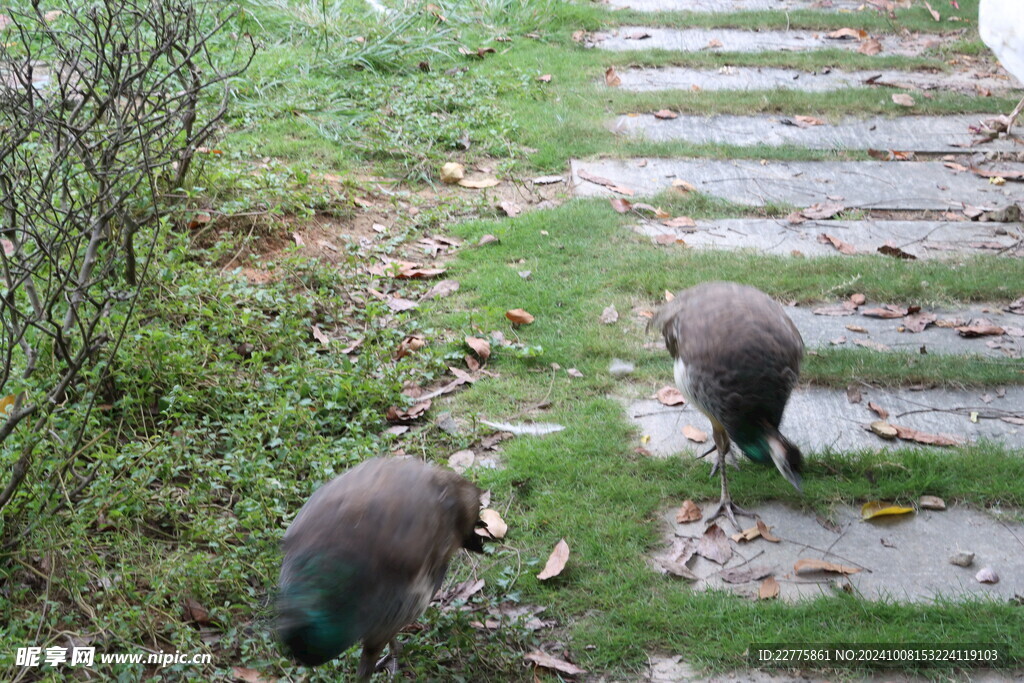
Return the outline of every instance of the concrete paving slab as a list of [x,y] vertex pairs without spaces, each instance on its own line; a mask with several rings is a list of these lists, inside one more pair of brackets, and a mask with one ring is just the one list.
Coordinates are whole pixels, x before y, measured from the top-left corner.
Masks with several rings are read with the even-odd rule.
[[[856,40],[826,38],[828,31],[772,30],[755,31],[732,29],[675,29],[651,27],[623,26],[613,32],[601,32],[591,35],[591,44],[600,49],[612,51],[623,51],[657,49],[687,52],[707,51],[748,53],[782,51],[803,51],[829,49],[857,50],[862,43]],[[940,45],[942,40],[933,36],[928,39],[918,38],[902,38],[894,36],[877,36],[883,55],[917,56],[929,47]]]
[[880,246],[891,244],[920,259],[947,258],[971,254],[1000,255],[1010,257],[1024,257],[1024,230],[1020,223],[937,221],[808,221],[794,225],[783,219],[720,219],[696,221],[696,228],[669,228],[659,222],[646,220],[632,227],[635,232],[655,238],[661,235],[671,235],[683,240],[688,247],[731,250],[750,249],[763,253],[790,255],[796,252],[807,257],[835,256],[838,252],[832,244],[819,240],[822,233],[830,234],[854,246],[858,253],[875,254]]
[[[865,428],[879,417],[867,407],[870,400],[889,412],[888,422],[932,434],[942,434],[966,441],[990,440],[1014,448],[1024,448],[1024,426],[1003,421],[1003,417],[1024,418],[1024,386],[1007,387],[1001,399],[993,390],[930,389],[918,391],[903,388],[891,389],[862,386],[862,400],[855,404],[850,403],[845,391],[814,387],[800,387],[791,395],[780,430],[806,454],[828,450],[845,451],[860,449],[876,450],[918,446],[915,442],[883,439]],[[682,435],[682,427],[692,425],[710,435],[712,431],[710,423],[700,411],[688,404],[681,407],[667,407],[652,398],[628,401],[626,408],[628,417],[637,427],[639,434],[650,438],[643,445],[653,456],[666,457],[676,454],[697,455],[708,448],[712,442],[696,444]],[[671,383],[671,366],[665,355],[666,385]],[[741,456],[740,465],[754,466]],[[971,422],[971,413],[977,413],[977,422]],[[984,394],[991,401],[987,403],[981,398]]]
[[[780,599],[791,601],[828,594],[847,585],[857,594],[869,600],[887,599],[903,602],[929,602],[939,598],[954,600],[984,598],[1007,600],[1024,593],[1024,525],[1011,521],[1008,513],[1003,519],[962,506],[953,506],[943,511],[920,509],[915,513],[862,520],[859,508],[845,505],[834,508],[829,529],[810,513],[775,503],[749,508],[761,517],[780,542],[770,543],[761,538],[743,544],[729,543],[735,553],[723,566],[696,555],[686,564],[701,580],[692,583],[697,588],[717,588],[755,597],[759,582],[729,583],[722,580],[722,569],[759,567],[773,574],[780,585]],[[707,522],[675,523],[675,509],[662,513],[667,530],[664,553],[674,553],[690,539],[698,540],[704,533]],[[802,558],[822,560],[862,570],[847,576],[826,572],[795,573],[794,564]],[[949,557],[960,550],[975,553],[973,566],[963,567],[949,563]],[[983,567],[991,567],[999,577],[999,583],[980,583],[974,577]],[[736,532],[727,520],[722,528],[728,536]],[[739,518],[740,524],[754,526],[749,518]],[[715,503],[708,501],[701,507],[707,511]],[[742,503],[742,492],[733,492]]]
[[628,8],[643,12],[670,11],[676,12],[687,11],[705,13],[721,13],[745,11],[774,10],[784,11],[803,10],[828,11],[851,11],[865,6],[861,0],[609,0],[608,4],[613,9],[623,9]]
[[[650,159],[608,159],[571,162],[572,182],[576,196],[621,196],[602,185],[580,179],[580,171],[611,180],[614,184],[631,190],[638,196],[650,196],[670,189],[674,180],[689,182],[698,191],[744,205],[762,206],[768,203],[784,203],[802,207],[828,201],[842,202],[847,208],[913,210],[942,210],[972,206],[1004,206],[1009,203],[1024,201],[1024,183],[1009,183],[999,187],[972,173],[955,171],[938,162],[793,162],[744,160]],[[1004,171],[1024,172],[1024,164],[1006,164],[998,167]]]
[[[660,119],[649,114],[621,115],[610,126],[613,133],[657,142],[682,141],[697,144],[718,144],[738,146],[796,146],[811,149],[848,150],[875,149],[930,153],[966,153],[977,136],[971,133],[970,126],[977,126],[984,117],[980,115],[934,116],[909,116],[897,118],[844,119],[822,125],[800,126],[792,117],[776,116],[695,116],[681,115],[674,119]],[[1024,151],[1024,146],[1009,137],[984,143],[984,151]]]
[[931,73],[884,70],[872,71],[843,71],[835,68],[827,72],[813,73],[795,69],[763,67],[740,67],[726,66],[716,70],[675,67],[626,69],[620,72],[620,89],[634,92],[672,90],[730,91],[795,90],[809,92],[825,92],[852,88],[875,87],[884,88],[885,92],[898,92],[902,89],[911,90],[950,90],[971,94],[989,91],[1005,92],[1011,88],[1019,88],[1020,84],[1015,80],[969,72]]

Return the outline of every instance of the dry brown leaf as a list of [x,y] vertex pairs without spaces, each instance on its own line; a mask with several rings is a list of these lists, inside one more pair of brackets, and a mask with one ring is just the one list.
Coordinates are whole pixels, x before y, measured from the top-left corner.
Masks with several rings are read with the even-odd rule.
[[794,563],[794,571],[798,573],[816,571],[823,571],[844,574],[849,574],[858,573],[863,570],[859,568],[850,567],[812,558],[803,558]]
[[674,119],[678,117],[678,114],[670,110],[665,109],[654,112],[653,116],[658,119],[668,120],[669,119]]
[[511,218],[519,215],[522,211],[522,207],[512,201],[502,201],[497,204],[497,208],[503,212],[507,216]]
[[663,234],[660,234],[653,237],[653,242],[661,246],[670,246],[678,243],[685,244],[685,241],[673,234],[667,233]]
[[859,346],[872,349],[881,352],[892,351],[891,347],[876,341],[868,339],[854,339],[853,343]]
[[881,420],[886,420],[889,414],[888,411],[879,405],[873,402],[869,401],[868,404],[868,408],[877,414]]
[[670,386],[665,386],[657,391],[656,396],[657,400],[664,405],[670,406],[682,405],[686,403],[686,399],[676,387]]
[[506,312],[505,317],[514,324],[531,324],[535,319],[533,315],[522,309],[514,309]]
[[947,435],[926,433],[915,429],[898,425],[891,425],[896,430],[898,438],[905,440],[927,445],[942,446],[954,446],[961,445],[965,442],[961,439]]
[[485,509],[480,512],[480,520],[486,525],[486,529],[494,539],[503,539],[507,532],[507,525],[498,512],[492,509]]
[[198,624],[204,625],[209,623],[209,611],[196,600],[191,597],[185,597],[182,602],[185,612],[186,619],[193,621]]
[[723,47],[723,43],[717,39],[711,39],[706,46],[708,48],[718,48]]
[[494,187],[500,184],[500,180],[489,176],[476,176],[468,178],[464,178],[458,181],[458,185],[471,189],[484,189]]
[[848,255],[852,255],[857,253],[856,249],[853,245],[842,240],[832,235],[825,233],[820,233],[818,240],[820,242],[830,244],[836,248],[841,253]]
[[725,569],[720,572],[720,577],[725,583],[740,584],[760,580],[771,574],[773,570],[769,567],[764,565],[749,565],[729,569]]
[[902,93],[892,94],[891,99],[895,104],[906,107],[913,107],[915,104],[915,100],[908,94]]
[[464,339],[465,343],[473,350],[480,359],[480,360],[485,362],[489,359],[491,352],[490,344],[487,340],[470,336]]
[[817,203],[800,211],[800,214],[804,217],[811,220],[822,220],[830,218],[841,212],[846,208],[843,204],[835,202],[826,202],[822,203]]
[[724,564],[733,556],[733,551],[728,538],[718,524],[712,524],[705,531],[704,535],[699,540],[695,552],[709,560],[719,564]]
[[278,680],[275,676],[264,677],[262,673],[251,668],[232,666],[232,674],[236,680],[246,683],[274,683]]
[[646,203],[636,202],[632,206],[633,210],[639,213],[642,212],[648,213],[660,220],[670,218],[671,214],[658,207]]
[[599,321],[603,324],[610,325],[618,321],[619,315],[614,305],[607,306],[599,317]]
[[942,498],[930,495],[922,495],[919,500],[920,508],[934,510],[946,510],[946,503]]
[[632,206],[631,202],[629,200],[622,198],[613,198],[609,200],[612,207],[617,213],[623,214],[627,213],[631,210]]
[[525,655],[523,658],[541,667],[554,670],[569,676],[576,676],[586,673],[586,670],[578,667],[565,660],[553,656],[537,650]]
[[834,40],[862,40],[868,37],[867,32],[863,30],[850,28],[841,28],[839,29],[825,34],[825,37]]
[[[452,469],[461,474],[467,468],[473,465],[476,459],[476,453],[470,449],[465,449],[456,452],[449,456],[448,460],[448,464]],[[475,529],[477,535],[488,537],[490,536],[486,529],[480,528]]]
[[551,82],[552,78],[552,74],[543,74],[545,75],[538,76],[536,80],[540,82],[546,83]]
[[689,580],[699,580],[698,576],[688,568],[687,568],[683,562],[673,560],[666,558],[658,558],[656,561],[663,570],[670,575]]
[[863,41],[857,51],[862,54],[871,56],[879,54],[883,48],[881,42],[874,38],[868,38],[867,40]]
[[772,575],[763,580],[759,587],[758,595],[758,599],[764,600],[778,598],[780,591],[780,587],[777,581]]
[[963,337],[970,338],[985,336],[997,336],[1005,333],[1005,329],[1001,327],[985,322],[981,322],[963,326],[959,326],[955,328],[959,335]]
[[330,338],[320,329],[318,324],[314,324],[312,327],[312,334],[315,340],[321,343],[322,345],[327,346],[330,344]]
[[682,193],[696,192],[697,190],[696,186],[686,181],[677,178],[670,183],[671,187]]
[[890,304],[886,304],[881,307],[868,309],[863,309],[860,311],[863,316],[868,317],[887,319],[891,319],[902,318],[908,314],[908,308],[898,307]]
[[975,577],[978,582],[994,584],[999,582],[998,574],[990,567],[985,567],[978,572]]
[[850,331],[865,334],[869,333],[867,329],[858,325],[854,325],[846,325],[845,328]]
[[877,248],[878,253],[885,255],[904,260],[917,260],[916,256],[898,247],[886,244]]
[[417,351],[425,346],[425,338],[421,335],[412,335],[405,338],[400,344],[396,352],[396,359],[401,359],[408,355]]
[[440,173],[441,181],[445,184],[456,184],[465,177],[465,169],[462,164],[455,162],[447,162],[442,167]]
[[864,294],[859,293],[855,293],[850,296],[849,300],[853,305],[857,306],[861,306],[866,302],[866,298]]
[[903,331],[911,333],[919,333],[924,331],[927,327],[936,322],[937,318],[937,314],[927,313],[915,313],[906,317],[903,322]]
[[606,85],[610,87],[617,87],[621,85],[621,79],[613,67],[609,67],[605,73],[605,77]]
[[570,554],[570,550],[568,545],[563,537],[556,545],[549,557],[543,569],[536,577],[540,580],[546,580],[560,574],[563,570]]
[[675,518],[677,523],[683,524],[698,521],[702,518],[702,510],[691,500],[687,499],[683,503],[677,513]]
[[939,22],[941,19],[939,12],[935,11],[927,0],[924,0],[924,4],[928,11],[936,22]]
[[577,173],[580,179],[606,187],[617,193],[629,196],[633,196],[635,193],[632,189],[622,186],[616,185],[615,182],[609,179],[594,175],[581,168]]
[[781,542],[779,538],[770,533],[769,527],[760,519],[758,519],[756,525],[761,537],[770,542],[775,543]]
[[407,409],[401,409],[395,406],[388,407],[385,418],[390,422],[402,422],[413,421],[425,413],[429,408],[432,400],[428,399],[416,403]]
[[888,423],[883,420],[879,420],[871,423],[869,427],[871,431],[882,438],[890,440],[895,439],[898,435],[898,430]]
[[793,117],[794,122],[800,127],[807,127],[824,125],[824,121],[814,117],[802,115],[797,115]]
[[689,440],[696,443],[704,443],[707,441],[708,437],[707,433],[692,425],[688,424],[682,427],[682,434]]
[[696,227],[696,223],[692,218],[685,216],[681,216],[662,221],[663,225],[670,228],[687,228]]

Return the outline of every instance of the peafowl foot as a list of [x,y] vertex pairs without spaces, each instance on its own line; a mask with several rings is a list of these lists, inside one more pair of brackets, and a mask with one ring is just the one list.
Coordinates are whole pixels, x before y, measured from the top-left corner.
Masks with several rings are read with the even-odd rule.
[[725,516],[732,524],[737,531],[742,531],[742,527],[737,522],[735,516],[738,515],[753,518],[757,518],[756,514],[734,504],[729,497],[724,496],[712,514],[705,518],[709,525],[715,519],[721,516]]
[[389,644],[389,649],[388,654],[380,658],[376,663],[373,669],[374,673],[381,672],[387,672],[391,680],[396,676],[398,669],[398,656],[401,650],[401,647],[397,640],[392,640]]

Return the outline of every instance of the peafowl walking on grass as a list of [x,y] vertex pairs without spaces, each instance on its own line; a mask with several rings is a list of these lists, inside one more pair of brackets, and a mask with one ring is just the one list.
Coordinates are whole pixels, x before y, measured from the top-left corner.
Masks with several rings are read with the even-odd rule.
[[[298,513],[286,533],[277,604],[277,633],[286,651],[300,663],[311,667],[324,663],[361,641],[363,646],[358,672],[358,679],[365,682],[376,670],[397,670],[397,632],[422,614],[443,581],[450,559],[459,548],[481,551],[481,537],[473,532],[478,518],[480,489],[458,475],[410,458],[377,458],[362,463],[318,489]],[[390,645],[389,657],[377,661],[385,645]]]

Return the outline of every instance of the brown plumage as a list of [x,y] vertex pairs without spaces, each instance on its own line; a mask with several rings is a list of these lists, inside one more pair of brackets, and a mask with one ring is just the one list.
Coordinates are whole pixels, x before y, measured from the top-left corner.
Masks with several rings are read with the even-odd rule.
[[779,304],[755,288],[730,282],[710,282],[679,292],[672,301],[661,307],[651,323],[662,332],[669,352],[675,360],[675,380],[680,391],[709,418],[712,424],[717,457],[714,469],[721,473],[722,495],[719,508],[711,517],[724,513],[736,525],[734,514],[750,514],[731,503],[724,463],[732,441],[751,459],[764,464],[772,463],[799,490],[802,455],[778,430],[788,398],[798,379],[804,344],[797,329]]
[[376,660],[387,643],[393,659],[396,652],[395,634],[421,615],[442,582],[452,555],[460,548],[481,550],[481,538],[473,531],[478,518],[480,489],[456,474],[410,458],[381,458],[365,461],[317,490],[295,517],[284,538],[284,555],[279,584],[277,632],[286,649],[299,663],[314,666],[330,660],[360,640],[364,645],[357,675],[363,681],[382,666]]

